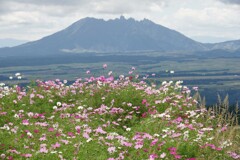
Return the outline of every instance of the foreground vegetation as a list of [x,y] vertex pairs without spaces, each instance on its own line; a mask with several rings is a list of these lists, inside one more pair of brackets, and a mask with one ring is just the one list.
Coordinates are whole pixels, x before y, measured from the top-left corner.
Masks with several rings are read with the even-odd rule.
[[[37,160],[42,159],[52,160],[59,159],[106,159],[110,160],[133,159],[183,159],[187,160],[202,159],[240,159],[240,131],[237,125],[238,121],[236,116],[231,114],[221,114],[222,111],[217,114],[217,110],[211,109],[206,109],[204,105],[198,102],[195,97],[190,96],[191,90],[185,86],[182,86],[182,81],[172,82],[164,82],[158,87],[154,84],[149,85],[145,82],[138,79],[138,76],[133,76],[135,69],[133,67],[128,76],[120,75],[118,79],[114,79],[110,71],[107,77],[93,77],[88,70],[89,78],[83,79],[78,79],[72,84],[68,84],[67,80],[61,81],[58,79],[51,81],[36,81],[37,85],[34,85],[22,88],[18,86],[8,87],[3,84],[0,88],[0,155],[2,159],[33,159]],[[197,87],[194,87],[192,92],[197,92]],[[107,64],[102,67],[106,68]]]

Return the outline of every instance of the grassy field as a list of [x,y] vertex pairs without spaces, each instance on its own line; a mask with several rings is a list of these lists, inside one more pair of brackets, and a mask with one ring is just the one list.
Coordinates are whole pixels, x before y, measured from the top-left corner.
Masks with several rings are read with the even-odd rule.
[[[121,74],[128,75],[129,68],[133,66],[136,67],[137,74],[144,78],[147,74],[152,79],[159,82],[170,79],[175,81],[179,80],[183,80],[185,85],[190,87],[199,86],[202,95],[207,97],[209,104],[212,104],[216,102],[217,94],[224,96],[230,93],[230,103],[235,104],[239,100],[240,94],[240,67],[239,62],[240,58],[236,57],[224,57],[204,58],[200,56],[195,56],[191,53],[184,54],[176,53],[165,53],[143,53],[131,53],[130,57],[126,54],[120,53],[113,56],[112,54],[107,55],[105,54],[92,55],[89,57],[81,55],[64,57],[45,58],[43,57],[38,60],[29,58],[28,62],[24,61],[24,58],[14,60],[10,59],[6,60],[2,59],[2,62],[0,66],[0,81],[8,84],[21,83],[26,83],[37,79],[46,80],[60,78],[72,81],[78,77],[83,77],[87,76],[85,71],[90,70],[92,75],[97,76],[102,74],[101,64],[107,63],[109,67],[109,71],[112,70],[114,75],[117,76]],[[23,75],[22,80],[9,80],[9,76],[12,76],[19,71]],[[169,74],[172,69],[175,74]],[[155,77],[150,75],[155,74]],[[17,61],[19,63],[13,63]]]
[[[37,85],[25,87],[14,86],[10,87],[1,84],[0,89],[0,155],[2,159],[30,159],[37,160],[41,159],[52,160],[59,159],[63,160],[68,159],[117,160],[130,159],[128,160],[146,159],[150,160],[163,159],[182,159],[186,160],[215,159],[240,159],[240,131],[236,115],[230,115],[227,111],[228,106],[226,101],[214,108],[207,108],[204,104],[197,100],[197,87],[192,90],[182,85],[181,81],[173,82],[164,81],[158,86],[154,83],[154,79],[150,79],[151,85],[143,81],[142,78],[134,78],[140,72],[134,68],[128,68],[131,74],[123,76],[114,76],[120,78],[115,78],[109,72],[112,68],[111,64],[106,68],[97,68],[98,64],[90,70],[99,69],[104,76],[97,77],[92,75],[92,72],[84,76],[88,79],[78,79],[72,83],[63,80],[45,81],[37,81]],[[190,96],[190,92],[193,92],[195,96]],[[73,65],[77,68],[83,66]]]

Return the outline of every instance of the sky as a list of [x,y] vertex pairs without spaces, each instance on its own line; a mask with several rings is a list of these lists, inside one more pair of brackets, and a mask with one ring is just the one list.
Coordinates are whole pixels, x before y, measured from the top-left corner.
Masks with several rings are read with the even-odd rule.
[[90,17],[101,18],[106,20],[118,18],[122,15],[129,19],[131,17],[137,20],[141,20],[145,18],[174,30],[178,31],[187,36],[193,39],[201,42],[210,43],[240,39],[240,0],[0,0],[0,39],[7,39],[7,38],[30,41],[39,39],[45,36],[52,34],[65,28],[81,18]]

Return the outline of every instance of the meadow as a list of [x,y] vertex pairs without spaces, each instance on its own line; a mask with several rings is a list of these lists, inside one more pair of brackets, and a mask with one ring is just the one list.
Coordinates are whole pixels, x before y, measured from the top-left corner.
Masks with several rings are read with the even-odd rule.
[[[217,97],[218,93],[223,99],[228,93],[230,105],[235,105],[239,102],[240,92],[240,69],[238,53],[231,53],[225,52],[221,54],[220,50],[215,53],[189,53],[183,52],[176,53],[154,52],[119,53],[102,53],[60,54],[58,56],[36,57],[32,56],[22,57],[0,57],[0,82],[10,84],[14,84],[18,82],[17,78],[9,81],[9,77],[18,72],[23,74],[21,81],[22,84],[26,84],[37,79],[46,80],[65,79],[72,83],[77,77],[86,77],[86,70],[90,70],[94,76],[101,76],[101,65],[106,62],[114,73],[115,78],[121,74],[125,75],[130,67],[133,66],[137,68],[137,73],[140,77],[144,77],[148,75],[148,79],[151,79],[160,85],[164,81],[174,80],[172,81],[182,80],[184,85],[191,87],[195,86],[199,86],[199,91],[204,98],[205,96],[207,105],[212,105],[217,103]],[[175,74],[169,74],[172,69]],[[156,76],[151,76],[153,74]]]
[[[8,85],[1,82],[0,91],[0,154],[1,158],[10,160],[17,159],[33,159],[37,160],[41,159],[52,160],[59,159],[63,160],[74,159],[118,160],[127,159],[135,160],[174,159],[194,160],[209,159],[240,159],[240,129],[238,125],[239,120],[237,116],[239,112],[237,106],[234,114],[228,112],[228,105],[226,101],[219,102],[218,106],[208,108],[201,101],[198,95],[198,87],[195,86],[190,88],[184,85],[182,81],[177,81],[173,78],[171,70],[167,81],[161,79],[161,84],[157,84],[156,79],[148,79],[157,75],[152,74],[149,76],[139,76],[138,68],[132,67],[128,68],[127,73],[123,74],[117,75],[111,66],[113,64],[104,64],[101,68],[98,64],[84,71],[84,78],[77,78],[72,83],[65,79],[55,79],[45,81],[39,80],[23,87],[19,85],[24,79],[24,75],[18,74],[12,76],[13,81]],[[101,74],[100,76],[96,75],[95,71]],[[46,72],[43,67],[41,72]],[[117,66],[114,68],[122,69]]]

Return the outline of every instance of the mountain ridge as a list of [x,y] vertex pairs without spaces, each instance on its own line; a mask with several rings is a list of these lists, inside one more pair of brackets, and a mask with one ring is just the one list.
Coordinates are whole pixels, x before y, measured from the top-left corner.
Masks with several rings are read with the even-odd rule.
[[211,44],[207,44],[198,42],[191,39],[181,33],[163,26],[155,23],[147,19],[145,19],[138,21],[132,18],[126,18],[122,16],[119,18],[107,20],[88,17],[81,19],[64,29],[55,33],[35,41],[30,42],[14,47],[0,49],[0,54],[13,55],[23,55],[21,54],[29,55],[34,54],[39,55],[43,55],[63,53],[102,52],[125,52],[148,51],[159,51],[163,52],[180,51],[201,51],[215,49],[231,50],[233,48],[237,50],[240,48],[240,39],[237,42],[233,41]]

